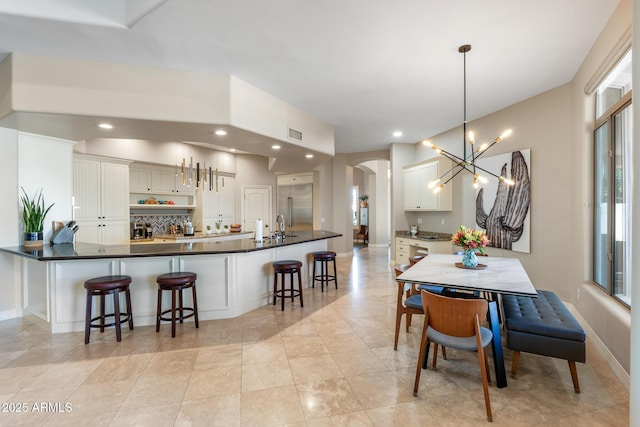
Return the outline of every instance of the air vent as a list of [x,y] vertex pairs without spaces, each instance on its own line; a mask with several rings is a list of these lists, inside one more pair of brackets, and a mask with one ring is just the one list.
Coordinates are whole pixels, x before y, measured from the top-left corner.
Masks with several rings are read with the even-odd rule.
[[302,132],[291,128],[288,128],[288,137],[293,140],[300,142],[302,142],[303,135]]

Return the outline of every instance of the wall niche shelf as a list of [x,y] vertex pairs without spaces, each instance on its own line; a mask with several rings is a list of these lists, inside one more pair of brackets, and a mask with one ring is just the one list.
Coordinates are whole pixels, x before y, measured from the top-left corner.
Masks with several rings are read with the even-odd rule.
[[195,209],[195,205],[173,204],[175,205],[165,204],[161,204],[163,205],[157,204],[130,204],[130,210],[164,210],[187,209]]

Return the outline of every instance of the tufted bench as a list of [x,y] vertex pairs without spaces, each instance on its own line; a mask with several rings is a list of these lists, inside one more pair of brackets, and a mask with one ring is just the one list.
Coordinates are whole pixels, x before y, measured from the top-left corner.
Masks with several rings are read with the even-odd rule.
[[587,336],[579,323],[562,302],[552,291],[539,291],[537,298],[509,295],[503,295],[502,299],[507,335],[507,347],[514,351],[512,366],[512,376],[515,377],[521,351],[536,354],[568,360],[575,392],[580,392],[575,361],[585,363],[586,353],[585,340]]

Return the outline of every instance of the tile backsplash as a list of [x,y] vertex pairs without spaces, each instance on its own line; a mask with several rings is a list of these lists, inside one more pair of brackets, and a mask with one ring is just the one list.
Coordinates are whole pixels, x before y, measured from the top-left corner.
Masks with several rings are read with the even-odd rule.
[[153,233],[160,234],[168,234],[170,224],[182,224],[186,221],[190,221],[190,215],[183,214],[181,215],[130,215],[130,223],[140,222],[152,224]]

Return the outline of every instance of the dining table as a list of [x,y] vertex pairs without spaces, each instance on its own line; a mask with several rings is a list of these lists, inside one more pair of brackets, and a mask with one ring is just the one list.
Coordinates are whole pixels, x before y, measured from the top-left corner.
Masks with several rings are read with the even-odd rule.
[[479,263],[477,267],[473,268],[464,267],[461,262],[461,256],[444,254],[429,254],[396,278],[397,281],[417,285],[435,285],[454,290],[462,290],[494,296],[494,298],[489,298],[489,305],[487,318],[493,335],[492,348],[497,387],[502,388],[507,386],[497,301],[496,296],[502,294],[537,297],[537,292],[518,258],[509,258],[486,256],[478,257]]

